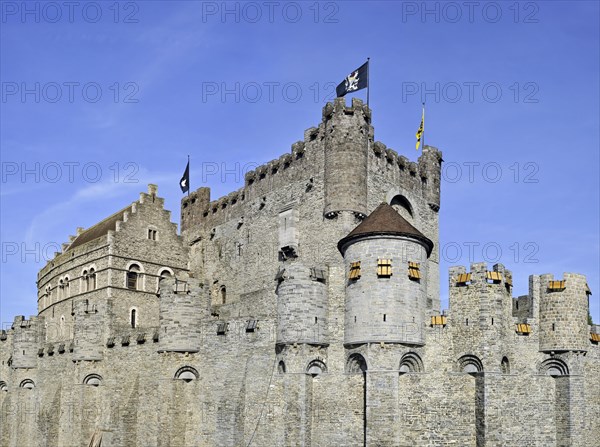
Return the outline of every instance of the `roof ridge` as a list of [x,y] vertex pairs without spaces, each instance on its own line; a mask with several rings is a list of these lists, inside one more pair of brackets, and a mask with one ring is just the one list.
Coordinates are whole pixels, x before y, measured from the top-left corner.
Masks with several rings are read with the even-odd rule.
[[[68,246],[65,251],[95,239],[104,235],[114,228],[116,228],[116,221],[121,219],[116,219],[122,216],[136,201],[134,201],[120,210],[112,214],[88,228],[81,232]],[[94,229],[101,229],[98,235],[94,234]],[[108,227],[103,230],[102,226]]]

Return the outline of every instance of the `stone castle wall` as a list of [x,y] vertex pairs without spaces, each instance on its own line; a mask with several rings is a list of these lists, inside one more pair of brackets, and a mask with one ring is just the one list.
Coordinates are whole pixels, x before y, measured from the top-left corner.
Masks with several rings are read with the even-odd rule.
[[[585,277],[566,273],[564,290],[548,291],[549,275],[531,276],[528,296],[512,298],[512,275],[503,265],[476,264],[450,269],[450,310],[440,317],[438,212],[440,207],[441,152],[427,145],[416,164],[374,140],[370,109],[355,99],[348,107],[342,98],[324,107],[321,124],[306,131],[304,141],[293,144],[291,152],[246,174],[244,188],[211,202],[209,188],[201,188],[182,200],[180,237],[154,186],[123,211],[114,229],[84,244],[68,244],[39,272],[39,315],[28,320],[20,317],[0,337],[0,446],[87,445],[94,434],[102,434],[102,446],[446,446],[588,446],[600,439],[600,382],[600,348],[589,332],[599,331],[581,318],[587,310]],[[386,202],[435,244],[429,259],[421,246],[418,260],[390,255],[390,241],[370,237],[351,246],[345,255],[363,260],[360,290],[350,290],[348,266],[336,245],[382,202]],[[383,325],[382,314],[390,325],[414,315],[417,339]],[[374,274],[378,257],[392,257],[392,278],[379,278]],[[407,261],[421,262],[423,275],[418,283],[406,278]],[[142,268],[136,290],[128,289],[127,272],[133,262]],[[96,289],[84,291],[82,271],[95,265]],[[45,291],[69,275],[69,294]],[[364,305],[363,297],[376,305],[376,311]],[[157,232],[156,240],[148,237],[149,229]],[[396,246],[395,253],[414,250]],[[399,245],[415,243],[393,239]],[[517,324],[528,325],[524,334]],[[468,281],[457,280],[470,273]]]

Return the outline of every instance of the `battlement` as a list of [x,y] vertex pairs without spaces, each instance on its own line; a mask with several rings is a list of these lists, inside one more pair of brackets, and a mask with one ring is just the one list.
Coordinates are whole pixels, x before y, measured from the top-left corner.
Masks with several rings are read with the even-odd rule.
[[[208,222],[209,225],[214,226],[231,216],[241,214],[240,205],[248,203],[258,198],[272,190],[291,182],[301,180],[304,176],[316,175],[319,169],[315,159],[314,150],[309,154],[309,146],[318,139],[319,129],[310,127],[305,133],[305,139],[292,144],[291,151],[254,169],[244,173],[244,186],[216,200],[210,200],[210,187],[201,187],[181,200],[181,227],[183,232],[195,224]],[[311,170],[303,167],[307,161],[308,157]]]
[[442,156],[442,152],[437,148],[432,146],[426,145],[423,148],[422,155],[418,158],[417,162],[410,161],[406,156],[400,154],[394,150],[388,147],[383,143],[379,141],[375,141],[371,147],[371,150],[377,158],[385,159],[390,166],[397,167],[402,172],[406,172],[412,176],[416,176],[418,174],[427,174],[430,167],[430,162],[429,158],[433,157],[439,165],[443,161]]
[[586,296],[589,290],[585,275],[574,273],[568,273],[564,272],[562,277],[556,279],[553,274],[545,274],[539,275],[540,287],[540,295],[545,296],[551,294],[568,291]]
[[449,268],[449,285],[450,291],[465,288],[478,288],[487,287],[491,285],[497,285],[503,287],[509,295],[512,290],[512,272],[505,268],[504,264],[495,264],[492,268],[492,270],[488,270],[487,263],[484,262],[480,263],[472,263],[468,273],[464,266],[454,266]]
[[22,368],[25,369],[35,368],[37,365],[37,353],[39,345],[44,338],[44,329],[41,323],[44,319],[32,315],[28,321],[24,316],[16,316],[12,325],[11,330],[13,334],[12,341],[12,367],[16,369]]
[[367,124],[371,123],[372,114],[371,109],[358,98],[352,98],[350,106],[347,106],[344,97],[339,97],[334,99],[333,103],[329,102],[322,108],[322,121],[324,124],[337,117],[341,117],[355,115],[361,116]]
[[38,324],[40,321],[40,317],[36,316],[30,316],[28,320],[22,315],[18,315],[20,316],[15,316],[12,324],[11,329],[16,332],[29,329],[30,328],[37,328]]
[[589,345],[588,312],[588,290],[587,281],[584,275],[573,273],[564,273],[561,279],[557,279],[551,274],[544,274],[532,280],[533,284],[537,286],[537,290],[530,290],[531,300],[539,299],[540,351],[586,351]]

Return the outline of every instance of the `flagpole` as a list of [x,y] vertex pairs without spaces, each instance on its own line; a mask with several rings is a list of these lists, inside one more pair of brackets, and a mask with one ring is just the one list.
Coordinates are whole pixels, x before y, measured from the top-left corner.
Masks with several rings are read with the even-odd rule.
[[[189,170],[188,173],[188,198],[190,194],[190,189],[191,189],[190,187],[189,176],[190,178],[189,174]],[[189,169],[190,158],[189,153],[188,156],[188,167]]]
[[370,57],[368,57],[367,60],[367,106],[369,106],[369,101],[370,83],[370,72],[369,74],[370,66]]

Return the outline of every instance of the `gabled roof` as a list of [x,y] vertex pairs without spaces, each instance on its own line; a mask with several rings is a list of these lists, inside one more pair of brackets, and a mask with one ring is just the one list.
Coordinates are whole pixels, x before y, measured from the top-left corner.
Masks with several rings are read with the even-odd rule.
[[427,247],[427,254],[430,255],[433,248],[433,242],[425,236],[417,229],[408,222],[391,206],[384,202],[379,205],[367,218],[345,237],[338,242],[338,248],[343,255],[342,248],[347,244],[365,236],[378,235],[384,236],[388,235],[397,236],[406,236],[418,240]]
[[123,216],[125,212],[130,210],[131,204],[112,215],[108,217],[79,234],[68,247],[66,251],[98,238],[106,235],[110,230],[115,231],[116,229],[116,222],[125,220]]

